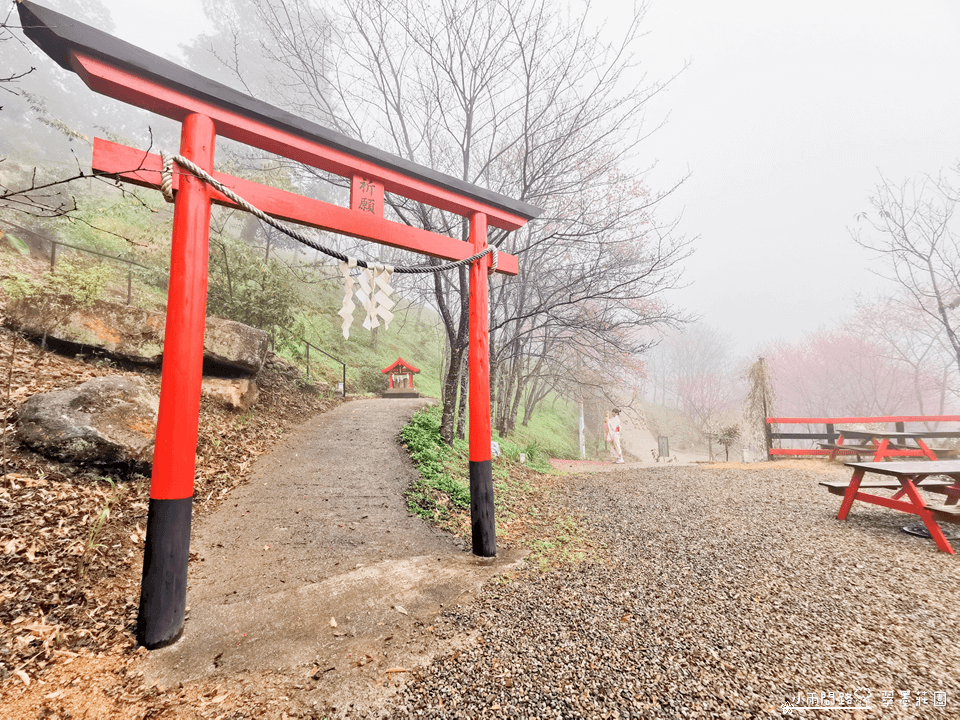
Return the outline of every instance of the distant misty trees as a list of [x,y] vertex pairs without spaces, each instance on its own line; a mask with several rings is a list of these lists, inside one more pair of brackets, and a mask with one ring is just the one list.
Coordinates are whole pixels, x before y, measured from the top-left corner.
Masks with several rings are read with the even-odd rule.
[[945,352],[953,369],[952,385],[955,390],[960,384],[960,277],[960,221],[956,216],[957,204],[960,199],[960,164],[950,173],[943,173],[937,177],[926,176],[897,183],[883,176],[870,198],[871,210],[858,216],[862,225],[852,231],[856,243],[878,255],[885,275],[896,287],[893,302],[904,309],[900,313],[910,315],[911,326],[923,339],[920,344],[929,347],[928,354],[942,360]]
[[857,302],[854,314],[831,328],[824,328],[795,343],[777,343],[765,352],[776,387],[780,415],[822,416],[923,415],[956,414],[960,408],[960,249],[956,211],[958,196],[956,170],[936,177],[923,176],[898,183],[883,176],[869,199],[871,210],[858,215],[851,233],[854,241],[872,252],[874,267],[892,282],[890,291],[871,299],[862,298]]
[[[0,71],[14,79],[0,85],[0,156],[35,166],[55,165],[70,170],[76,168],[77,161],[89,165],[88,148],[95,134],[117,137],[135,138],[137,142],[148,142],[151,126],[155,133],[161,124],[168,128],[172,123],[90,91],[76,75],[59,67],[28,39],[19,25],[15,2],[3,11],[5,27],[0,32],[0,45],[6,70]],[[51,6],[59,12],[110,33],[115,29],[109,11],[100,0],[61,0]]]
[[[949,365],[939,348],[923,335],[922,326],[909,324],[914,320],[891,300],[883,299],[861,304],[854,318],[838,326],[819,330],[793,343],[778,342],[767,348],[764,353],[774,381],[779,415],[815,417],[909,415],[933,415],[949,413],[957,407]],[[896,314],[884,315],[895,308]]]
[[646,356],[645,394],[649,401],[678,411],[687,418],[712,455],[714,442],[720,442],[727,450],[739,437],[738,425],[739,407],[746,393],[742,363],[735,355],[733,338],[714,326],[698,321],[668,335]]
[[[0,78],[0,90],[14,96],[18,95],[17,83],[36,69],[26,62],[16,68],[13,64],[5,68]],[[12,31],[11,24],[15,6],[10,5],[6,15],[0,22],[0,48],[5,49],[21,41]],[[0,111],[4,110],[2,104],[0,104]]]
[[936,320],[912,303],[913,296],[902,290],[898,295],[858,300],[853,315],[792,341],[774,341],[756,349],[750,359],[734,355],[734,339],[701,322],[667,335],[645,358],[644,396],[648,402],[676,410],[688,419],[706,447],[740,423],[744,442],[759,448],[764,447],[763,418],[767,416],[792,417],[830,417],[955,414],[959,411],[957,370],[952,348]]
[[[575,397],[579,383],[610,384],[637,365],[636,354],[649,347],[645,328],[673,325],[683,318],[667,301],[667,291],[676,286],[690,244],[653,211],[664,194],[646,187],[641,170],[652,162],[638,156],[648,129],[642,123],[650,99],[664,87],[637,73],[642,11],[627,14],[616,28],[620,40],[608,42],[586,20],[543,0],[434,0],[429,2],[368,0],[337,6],[299,0],[233,0],[204,4],[216,29],[187,51],[192,65],[251,93],[421,165],[544,208],[544,215],[516,233],[491,230],[489,242],[520,257],[521,276],[492,279],[490,286],[491,369],[494,426],[506,435],[554,391]],[[464,271],[405,281],[401,291],[435,307],[448,339],[441,430],[447,442],[464,433],[469,282]],[[464,240],[468,229],[462,218],[404,198],[387,196],[393,219]],[[355,252],[400,264],[418,260],[367,245]],[[311,168],[297,167],[294,174],[302,184],[331,179]]]
[[[25,36],[16,9],[16,3],[9,4],[0,25],[0,46],[5,66],[0,79],[0,220],[8,227],[25,224],[36,231],[50,219],[75,214],[85,197],[91,195],[89,183],[81,179],[91,177],[90,158],[93,137],[98,134],[113,139],[126,138],[127,142],[147,147],[162,129],[170,130],[174,123],[89,91],[76,74],[61,69]],[[114,29],[110,13],[100,0],[62,0],[54,5],[57,11],[108,32]]]

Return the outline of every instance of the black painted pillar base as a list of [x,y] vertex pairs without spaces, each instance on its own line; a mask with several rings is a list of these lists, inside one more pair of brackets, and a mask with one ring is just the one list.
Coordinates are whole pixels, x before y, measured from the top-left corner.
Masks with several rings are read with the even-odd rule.
[[174,643],[180,636],[184,625],[192,509],[192,496],[181,499],[150,499],[144,553],[144,558],[136,638],[138,644],[151,650]]
[[472,533],[472,553],[481,557],[492,557],[496,555],[496,541],[494,499],[492,477],[492,460],[469,461]]

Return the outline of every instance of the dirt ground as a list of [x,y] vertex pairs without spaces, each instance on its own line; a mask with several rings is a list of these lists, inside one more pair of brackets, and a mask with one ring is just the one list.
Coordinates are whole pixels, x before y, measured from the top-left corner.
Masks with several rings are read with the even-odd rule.
[[[112,717],[143,716],[161,701],[133,670],[140,657],[133,642],[149,487],[149,479],[104,468],[81,467],[46,459],[19,445],[14,432],[17,406],[31,394],[69,387],[103,375],[138,374],[159,391],[159,372],[120,367],[104,358],[65,357],[39,348],[0,328],[0,357],[3,361],[0,394],[0,704],[3,717]],[[295,423],[340,403],[297,386],[295,370],[273,359],[257,378],[261,393],[256,412],[238,414],[205,399],[201,405],[194,514],[195,522],[223,502],[233,488],[239,486],[253,462]]]
[[[652,467],[674,464],[704,463],[709,461],[708,455],[694,452],[680,452],[674,449],[668,457],[659,457],[658,441],[648,428],[644,416],[628,407],[621,413],[622,447],[626,463],[618,465],[606,460],[579,460],[551,459],[551,464],[555,469],[565,472],[579,473],[588,472],[610,472],[618,469]],[[612,455],[608,448],[604,451]]]
[[[535,550],[532,565],[551,565],[578,552],[585,541],[562,501],[565,481],[559,476],[540,476],[526,468],[513,466],[500,498],[515,510],[498,517],[499,557],[494,561],[476,561],[458,539],[409,514],[402,495],[415,473],[397,435],[421,400],[328,400],[300,390],[293,371],[275,362],[260,376],[261,398],[254,413],[236,414],[205,400],[201,412],[187,620],[183,637],[171,647],[150,653],[133,645],[138,596],[149,481],[135,476],[106,483],[102,471],[50,462],[18,446],[12,431],[16,406],[31,394],[73,385],[96,376],[133,372],[101,361],[65,358],[21,342],[0,401],[5,461],[0,484],[0,715],[4,718],[317,718],[386,715],[393,696],[435,657],[476,641],[456,619],[468,611],[484,582],[512,571],[530,537],[553,537],[554,555]],[[11,357],[11,335],[0,331],[0,357]],[[469,515],[459,514],[450,530],[469,533]],[[557,526],[569,537],[570,549],[556,546]],[[574,472],[625,467],[597,463],[597,468],[577,467]],[[159,388],[159,375],[147,373],[144,379]]]

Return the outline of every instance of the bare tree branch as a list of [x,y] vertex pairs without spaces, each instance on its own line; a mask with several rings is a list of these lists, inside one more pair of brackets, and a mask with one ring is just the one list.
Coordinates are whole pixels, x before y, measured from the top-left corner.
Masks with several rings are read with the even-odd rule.
[[960,370],[960,338],[958,334],[957,300],[960,296],[960,247],[954,215],[957,203],[957,192],[944,174],[936,178],[929,176],[896,184],[881,175],[881,179],[871,200],[872,212],[859,214],[857,220],[865,223],[867,227],[850,229],[853,239],[863,247],[878,254],[886,265],[886,277],[899,285],[912,299],[914,307],[925,315],[937,326],[951,348],[958,370]]

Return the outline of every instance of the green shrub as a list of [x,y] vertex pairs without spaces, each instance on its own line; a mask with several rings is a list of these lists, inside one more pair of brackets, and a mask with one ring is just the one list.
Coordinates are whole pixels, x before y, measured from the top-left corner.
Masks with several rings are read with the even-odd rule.
[[427,517],[444,514],[444,504],[464,508],[469,507],[470,497],[469,488],[462,482],[454,478],[447,470],[446,466],[457,461],[457,453],[440,439],[440,427],[441,405],[434,405],[415,414],[408,425],[401,432],[401,436],[422,477],[407,494],[408,505],[414,513]]
[[277,326],[291,329],[300,306],[300,296],[296,283],[284,266],[275,260],[266,262],[256,249],[242,242],[226,238],[211,239],[210,248],[207,310],[208,314],[233,320],[270,332]]
[[380,394],[387,388],[387,381],[385,376],[379,369],[370,366],[360,367],[358,373],[358,379],[356,385],[357,390],[362,393],[373,394]]
[[78,309],[89,307],[103,294],[105,286],[112,276],[113,270],[104,264],[86,265],[73,261],[59,263],[55,271],[49,271],[36,278],[20,273],[11,273],[3,282],[3,290],[11,301],[10,316],[19,325],[29,316],[39,322],[42,328],[44,346],[48,334],[67,321],[71,313]]

